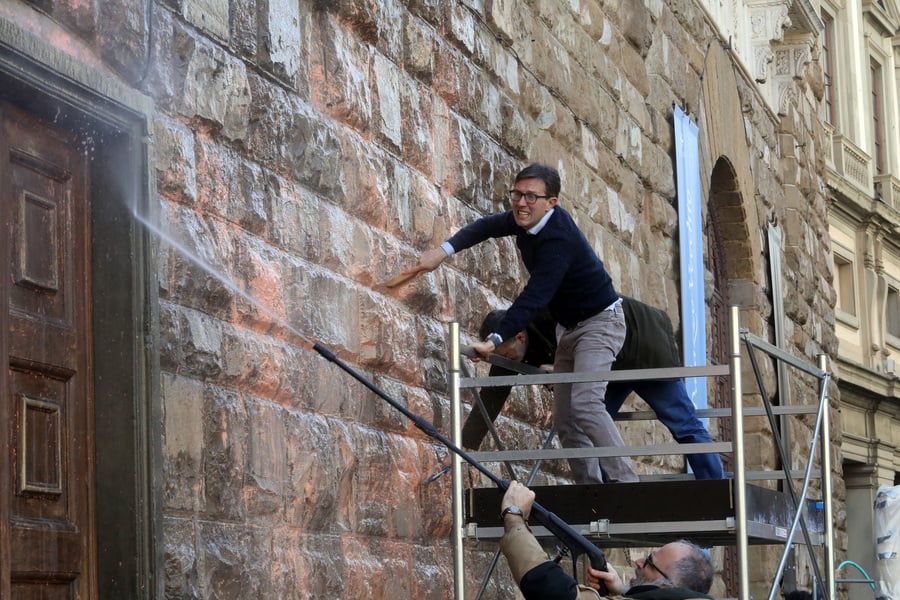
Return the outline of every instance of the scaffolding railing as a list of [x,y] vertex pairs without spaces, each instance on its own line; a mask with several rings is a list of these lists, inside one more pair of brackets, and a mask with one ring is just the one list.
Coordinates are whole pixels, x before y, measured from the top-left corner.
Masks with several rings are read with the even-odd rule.
[[[457,322],[450,325],[450,376],[452,435],[454,443],[461,444],[461,390],[469,388],[605,381],[651,380],[690,377],[728,377],[731,382],[731,408],[698,409],[699,418],[732,418],[732,441],[701,444],[663,444],[614,448],[547,448],[540,450],[507,450],[469,453],[471,457],[482,462],[533,461],[568,458],[594,458],[616,456],[682,455],[704,453],[730,453],[733,457],[734,516],[722,523],[704,521],[689,524],[694,528],[724,527],[733,532],[737,561],[739,600],[750,600],[749,538],[759,530],[748,531],[747,508],[747,481],[780,481],[792,500],[794,512],[789,533],[781,531],[773,539],[784,540],[785,549],[769,594],[771,600],[778,587],[788,552],[794,544],[805,544],[817,579],[825,579],[826,600],[832,599],[835,586],[833,512],[827,358],[822,354],[814,366],[739,328],[739,307],[731,307],[729,364],[704,366],[587,373],[568,373],[464,378],[460,376],[460,336]],[[765,389],[756,354],[759,350],[775,360],[816,378],[820,396],[816,405],[773,406]],[[465,599],[464,541],[468,536],[479,539],[500,538],[503,528],[478,528],[466,525],[464,518],[464,495],[461,458],[453,454],[452,494],[455,594],[457,600]],[[783,468],[780,472],[746,470],[744,418],[768,416]],[[793,470],[774,416],[800,416],[816,414],[816,424],[806,469]],[[570,524],[587,537],[603,538],[604,545],[611,546],[612,535],[634,535],[640,533],[640,524],[597,522]],[[825,531],[809,532],[806,517],[807,496],[812,478],[820,478],[824,507],[821,517]],[[745,407],[742,374],[742,341],[758,384],[763,407]],[[616,420],[638,420],[656,418],[652,411],[621,412]],[[813,546],[824,545],[824,569],[819,567]],[[677,524],[655,523],[645,526],[683,531]],[[479,593],[479,599],[496,563],[496,555]],[[814,469],[815,451],[819,446],[819,469]],[[799,496],[794,487],[794,480],[803,480]],[[539,527],[534,527],[535,535],[549,535]]]

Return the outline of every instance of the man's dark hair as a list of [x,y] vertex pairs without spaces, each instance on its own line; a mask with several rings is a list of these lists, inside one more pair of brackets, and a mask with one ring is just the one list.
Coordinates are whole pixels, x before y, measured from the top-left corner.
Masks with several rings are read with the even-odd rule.
[[809,591],[796,589],[791,591],[784,594],[784,600],[813,600],[813,594]]
[[[553,337],[553,320],[545,307],[531,323],[525,329],[528,347],[524,361],[539,360],[546,362],[552,362],[557,343]],[[479,328],[479,339],[484,339],[491,333],[496,331],[507,312],[505,309],[498,309],[490,312],[486,315]],[[532,364],[544,364],[542,363],[528,363]]]
[[534,178],[542,180],[545,184],[545,194],[549,197],[557,197],[561,188],[560,176],[558,171],[554,168],[541,163],[532,163],[517,174],[515,181],[519,182],[520,180]]
[[483,340],[491,333],[496,331],[506,314],[506,310],[498,309],[490,312],[484,319],[479,329],[479,338]]
[[711,560],[705,551],[694,543],[682,539],[676,542],[689,547],[691,551],[689,555],[675,562],[674,568],[670,575],[674,585],[704,594],[708,593],[713,581],[714,570]]

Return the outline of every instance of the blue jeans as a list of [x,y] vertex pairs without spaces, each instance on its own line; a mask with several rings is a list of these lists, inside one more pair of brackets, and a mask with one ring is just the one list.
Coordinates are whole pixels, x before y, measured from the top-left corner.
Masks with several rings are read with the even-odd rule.
[[[696,415],[696,411],[682,379],[670,380],[617,381],[608,383],[605,398],[606,411],[614,417],[631,392],[636,392],[650,407],[656,414],[660,422],[667,427],[676,441],[680,443],[705,443],[713,441],[707,429]],[[723,467],[719,455],[714,453],[688,454],[687,459],[696,479],[724,479]]]

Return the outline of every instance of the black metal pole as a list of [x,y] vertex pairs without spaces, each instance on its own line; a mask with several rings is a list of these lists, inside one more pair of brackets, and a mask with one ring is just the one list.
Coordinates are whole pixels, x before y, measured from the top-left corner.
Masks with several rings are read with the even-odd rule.
[[[430,422],[413,413],[347,364],[342,361],[330,350],[317,341],[312,348],[326,359],[333,363],[357,380],[408,418],[423,432],[440,442],[491,480],[502,490],[507,491],[509,483],[497,476],[436,430]],[[556,515],[534,501],[531,511],[536,520],[568,547],[572,554],[573,564],[580,554],[588,554],[592,566],[599,570],[607,570],[605,555],[601,550]]]

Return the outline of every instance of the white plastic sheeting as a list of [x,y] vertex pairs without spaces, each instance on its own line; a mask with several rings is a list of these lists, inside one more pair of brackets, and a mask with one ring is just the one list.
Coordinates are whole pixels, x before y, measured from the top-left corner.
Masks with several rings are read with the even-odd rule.
[[876,570],[875,576],[877,588],[875,594],[877,599],[892,600],[900,600],[900,486],[881,486],[877,493],[875,501],[875,514]]

